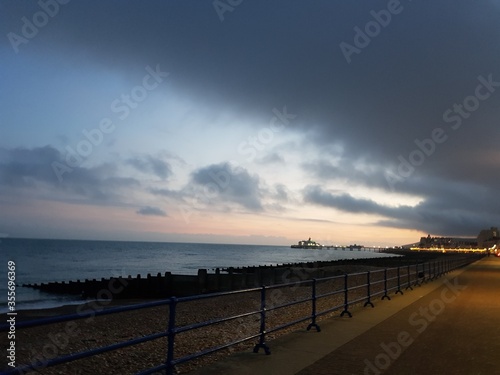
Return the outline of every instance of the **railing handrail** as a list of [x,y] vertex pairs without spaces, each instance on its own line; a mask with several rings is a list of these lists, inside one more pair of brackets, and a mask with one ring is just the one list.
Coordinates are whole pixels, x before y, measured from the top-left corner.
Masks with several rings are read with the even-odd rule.
[[[388,292],[397,289],[396,293],[402,293],[401,288],[407,285],[407,289],[413,289],[410,285],[419,286],[423,282],[430,280],[477,260],[480,257],[475,254],[471,256],[456,256],[451,259],[431,261],[375,270],[311,279],[233,291],[212,293],[178,298],[174,297],[163,300],[124,306],[106,308],[99,311],[89,311],[81,313],[33,320],[16,322],[16,327],[19,329],[124,312],[168,305],[169,309],[169,317],[167,329],[160,332],[114,344],[85,351],[57,357],[46,361],[46,367],[53,366],[158,339],[162,337],[168,337],[167,358],[165,363],[148,370],[144,370],[139,374],[149,374],[162,369],[167,369],[167,374],[173,374],[173,367],[177,364],[184,363],[201,356],[206,355],[255,338],[259,338],[259,343],[254,346],[254,353],[263,347],[267,355],[271,353],[266,343],[266,334],[280,330],[305,321],[311,320],[308,330],[313,326],[320,331],[316,318],[343,308],[341,316],[345,314],[352,317],[349,307],[353,304],[365,301],[365,306],[369,305],[374,306],[371,301],[372,297],[383,294],[382,299],[386,298],[390,300]],[[261,320],[259,332],[240,339],[202,350],[179,358],[175,358],[173,349],[176,335],[185,332],[246,317],[260,314]],[[181,326],[176,326],[176,306],[181,303],[253,292],[260,292],[260,309],[229,316]],[[310,314],[281,324],[266,330],[266,316],[268,312],[307,302],[312,302],[312,310]],[[266,299],[269,290],[307,284],[311,284],[312,295],[278,305],[268,306]],[[344,294],[344,303],[327,308],[322,311],[317,311],[317,301],[340,293]],[[338,289],[324,293],[317,293],[317,287],[323,282],[329,281],[341,278],[343,282]],[[7,370],[6,374],[20,374],[30,369],[34,369],[38,364],[32,363]],[[349,278],[358,278],[366,275],[367,279],[363,281],[358,280],[356,285],[349,285]],[[357,296],[351,297],[352,292],[366,289],[366,296]],[[382,279],[373,280],[370,276],[379,273],[384,273]],[[9,329],[9,324],[2,323],[0,327],[0,331],[5,331]],[[371,287],[383,283],[379,291],[371,292]],[[387,272],[397,270],[397,275],[389,277]],[[419,277],[421,272],[423,277]]]
[[[35,326],[39,326],[76,320],[92,317],[124,312],[167,305],[170,303],[169,299],[165,300],[162,300],[137,304],[127,305],[115,307],[104,308],[101,310],[91,310],[79,313],[69,314],[51,317],[16,322],[16,329],[23,328],[27,328]],[[0,326],[0,332],[8,330],[9,326],[8,324],[2,323]]]

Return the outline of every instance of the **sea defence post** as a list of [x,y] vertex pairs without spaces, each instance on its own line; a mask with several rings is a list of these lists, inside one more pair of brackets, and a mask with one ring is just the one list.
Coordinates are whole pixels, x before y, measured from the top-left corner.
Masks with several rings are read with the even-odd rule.
[[[293,281],[328,277],[344,274],[343,266],[362,265],[377,268],[402,266],[416,261],[423,262],[436,257],[437,253],[429,254],[424,253],[414,254],[403,252],[406,256],[363,259],[355,259],[331,261],[322,261],[275,265],[273,266],[232,267],[224,269],[217,268],[211,272],[206,269],[199,269],[196,275],[178,275],[167,272],[154,275],[148,274],[144,277],[139,274],[135,277],[115,277],[96,279],[29,284],[23,284],[22,286],[50,293],[80,296],[85,299],[154,299],[167,298],[173,296],[181,297],[207,293],[231,291],[262,286],[267,286],[288,283]],[[447,254],[437,254],[442,257]]]

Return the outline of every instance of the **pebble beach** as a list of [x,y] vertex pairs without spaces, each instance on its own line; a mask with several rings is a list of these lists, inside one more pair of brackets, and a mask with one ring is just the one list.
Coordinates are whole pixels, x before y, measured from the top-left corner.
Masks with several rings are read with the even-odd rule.
[[[28,373],[53,374],[132,374],[164,363],[167,353],[167,339],[163,337],[158,339],[48,368],[44,368],[44,362],[48,359],[98,348],[157,333],[166,331],[169,314],[168,305],[99,316],[92,316],[78,320],[20,329],[16,333],[16,365],[36,362],[40,364],[38,371]],[[178,358],[220,345],[239,340],[258,333],[260,325],[260,315],[256,313],[248,316],[177,334],[174,357]],[[257,312],[260,308],[260,291],[253,291],[185,302],[177,304],[176,326],[180,327],[210,320],[229,317],[250,312]],[[311,302],[308,301],[277,309],[273,307],[309,298],[311,294],[311,286],[298,285],[276,288],[268,295],[266,327],[267,331],[292,321],[311,316]],[[52,309],[19,311],[17,321],[69,314],[102,310],[110,307],[147,302],[138,300],[116,300],[112,301],[93,301],[84,305],[63,307]],[[186,373],[238,351],[251,351],[259,338],[254,338],[247,341],[176,366],[177,373]],[[363,264],[339,265],[336,270],[339,275],[346,273],[359,275],[351,278],[352,285],[362,285],[366,279],[363,273],[381,268],[379,263],[370,265],[365,260]],[[317,312],[337,307],[336,311],[320,316],[319,321],[339,315],[343,302],[343,294],[339,293],[317,301]],[[298,330],[305,330],[310,320],[302,322],[266,335],[266,341],[271,344],[274,338]],[[317,284],[317,295],[342,288],[342,277]],[[349,294],[351,299],[356,299],[356,293],[364,297],[364,287]],[[7,349],[7,342],[2,341],[2,350]],[[0,368],[7,369],[7,365],[2,363]],[[375,293],[380,290],[371,290]]]

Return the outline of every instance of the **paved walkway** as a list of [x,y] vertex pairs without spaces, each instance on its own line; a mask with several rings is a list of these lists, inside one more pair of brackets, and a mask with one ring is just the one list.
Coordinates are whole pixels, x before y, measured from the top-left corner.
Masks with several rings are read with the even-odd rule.
[[459,270],[400,295],[391,295],[391,301],[374,300],[376,308],[358,308],[352,310],[353,318],[334,318],[321,323],[322,332],[301,330],[268,343],[272,351],[271,355],[248,353],[240,353],[192,374],[213,375],[217,374],[234,375],[266,374],[273,375],[337,375],[358,374],[419,375],[442,374],[465,375],[500,374],[500,259],[491,257],[481,260],[463,269]]

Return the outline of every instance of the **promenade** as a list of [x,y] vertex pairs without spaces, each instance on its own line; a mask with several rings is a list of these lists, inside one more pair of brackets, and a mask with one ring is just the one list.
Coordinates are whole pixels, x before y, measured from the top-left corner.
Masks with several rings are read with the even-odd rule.
[[402,295],[391,295],[391,301],[374,299],[375,307],[357,307],[352,309],[353,317],[337,317],[320,322],[321,332],[301,330],[268,342],[272,352],[270,356],[248,352],[235,354],[220,362],[191,373],[195,375],[223,374],[228,375],[266,374],[273,375],[327,375],[368,374],[413,375],[444,374],[465,375],[500,374],[500,258],[488,257],[466,267],[407,291]]

